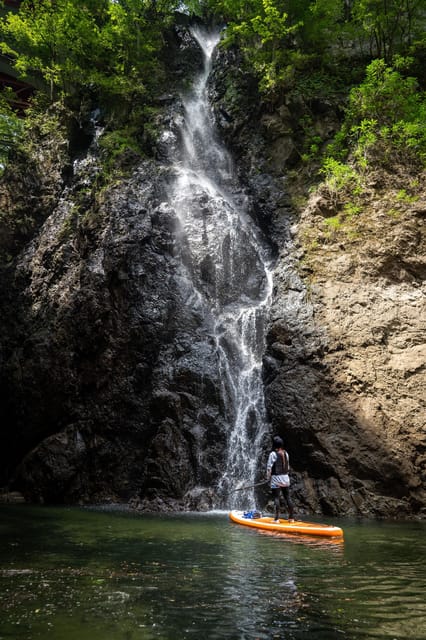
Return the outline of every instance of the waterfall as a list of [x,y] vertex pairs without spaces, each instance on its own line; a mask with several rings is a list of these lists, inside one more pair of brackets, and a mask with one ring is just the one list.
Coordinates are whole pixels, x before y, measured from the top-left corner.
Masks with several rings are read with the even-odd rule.
[[250,490],[227,494],[231,489],[254,483],[260,462],[259,457],[268,430],[265,412],[262,379],[262,359],[265,333],[272,287],[272,278],[268,248],[258,228],[247,212],[248,203],[242,188],[238,184],[231,157],[218,138],[208,97],[208,82],[214,50],[219,40],[219,34],[193,28],[191,32],[201,48],[204,58],[204,67],[189,94],[183,97],[183,115],[178,124],[182,143],[173,160],[173,178],[169,187],[169,197],[179,221],[179,238],[182,249],[183,276],[182,283],[190,293],[186,302],[202,312],[209,335],[214,344],[222,395],[221,404],[227,426],[226,447],[221,480],[215,489],[225,505],[245,507],[254,506],[254,491]]

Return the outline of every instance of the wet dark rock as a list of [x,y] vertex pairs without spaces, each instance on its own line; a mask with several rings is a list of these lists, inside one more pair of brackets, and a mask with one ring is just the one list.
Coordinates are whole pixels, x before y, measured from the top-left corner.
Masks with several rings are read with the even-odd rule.
[[188,29],[188,18],[181,13],[181,23],[167,33],[167,43],[165,49],[166,63],[170,73],[171,82],[175,82],[174,88],[180,89],[184,80],[189,81],[198,72],[202,70],[202,60],[198,43],[195,40]]
[[12,478],[29,499],[52,502],[82,502],[129,498],[135,494],[170,497],[182,504],[184,493],[194,485],[194,467],[200,467],[199,476],[209,482],[218,476],[218,454],[208,455],[208,463],[197,459],[201,441],[208,450],[209,428],[215,433],[220,423],[218,380],[212,363],[213,351],[206,341],[196,309],[183,313],[178,268],[174,253],[176,219],[173,210],[160,204],[162,178],[153,162],[139,166],[132,177],[107,193],[85,241],[61,236],[64,214],[60,204],[36,238],[21,255],[15,271],[9,274],[9,284],[15,287],[12,314],[10,309],[7,324],[7,348],[3,349],[2,396],[5,424],[14,426],[13,432],[6,426],[2,444],[4,478]]

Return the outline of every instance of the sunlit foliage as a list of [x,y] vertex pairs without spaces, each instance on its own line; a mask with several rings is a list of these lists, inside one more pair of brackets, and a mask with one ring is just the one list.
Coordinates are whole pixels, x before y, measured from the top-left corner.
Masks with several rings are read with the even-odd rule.
[[1,50],[12,57],[17,71],[23,76],[40,76],[48,85],[51,98],[76,92],[81,87],[93,84],[112,94],[122,94],[147,91],[163,72],[158,59],[163,43],[162,34],[170,19],[171,5],[167,3],[145,2],[138,0],[82,0],[78,2],[70,0],[24,0],[18,13],[11,12],[0,22]]

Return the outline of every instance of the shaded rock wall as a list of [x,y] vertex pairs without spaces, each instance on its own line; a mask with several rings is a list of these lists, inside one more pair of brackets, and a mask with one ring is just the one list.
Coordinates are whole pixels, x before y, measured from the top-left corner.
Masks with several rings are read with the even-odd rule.
[[[213,354],[203,334],[202,323],[195,310],[188,316],[184,314],[183,293],[178,284],[179,270],[174,255],[176,216],[164,204],[162,168],[153,161],[144,161],[129,178],[106,190],[93,209],[76,213],[75,200],[81,186],[96,179],[96,162],[80,168],[74,177],[71,190],[66,189],[34,240],[22,251],[14,269],[7,272],[12,289],[9,326],[2,371],[3,406],[8,427],[3,432],[3,481],[26,454],[15,475],[16,485],[31,498],[51,501],[126,500],[134,496],[181,498],[196,480],[209,484],[217,459],[215,436],[220,427],[216,373],[210,362]],[[205,430],[214,439],[205,465],[194,459]],[[202,362],[195,360],[196,345]]]
[[[134,170],[102,188],[102,162],[96,145],[78,159],[70,156],[73,146],[65,133],[59,131],[48,140],[42,138],[31,168],[25,173],[11,165],[1,181],[0,200],[9,221],[32,217],[27,234],[4,245],[4,251],[17,255],[1,270],[1,343],[0,403],[2,410],[0,485],[14,486],[32,500],[63,502],[146,500],[151,504],[201,506],[209,496],[209,490],[190,493],[195,486],[210,486],[219,476],[224,444],[221,399],[213,345],[208,339],[200,312],[184,303],[188,293],[181,284],[181,262],[176,253],[176,213],[167,203],[165,187],[170,169],[159,138],[154,157],[133,162]],[[171,44],[194,73],[200,68],[200,51],[185,29],[178,27]],[[178,105],[164,108],[158,123],[159,130],[171,129]],[[177,56],[172,69],[177,76],[182,73]],[[159,102],[170,105],[178,96],[168,96]]]

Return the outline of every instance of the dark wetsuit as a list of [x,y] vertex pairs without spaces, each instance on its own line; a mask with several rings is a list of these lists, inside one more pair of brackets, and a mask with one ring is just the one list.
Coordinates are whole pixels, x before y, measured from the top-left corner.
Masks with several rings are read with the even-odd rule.
[[275,510],[275,519],[278,520],[280,511],[280,495],[282,494],[287,505],[289,513],[289,518],[293,520],[294,508],[290,496],[289,485],[290,487],[290,482],[288,474],[289,466],[289,458],[287,452],[281,449],[281,450],[272,451],[269,456],[267,466],[267,474],[271,473],[271,489],[274,500]]

